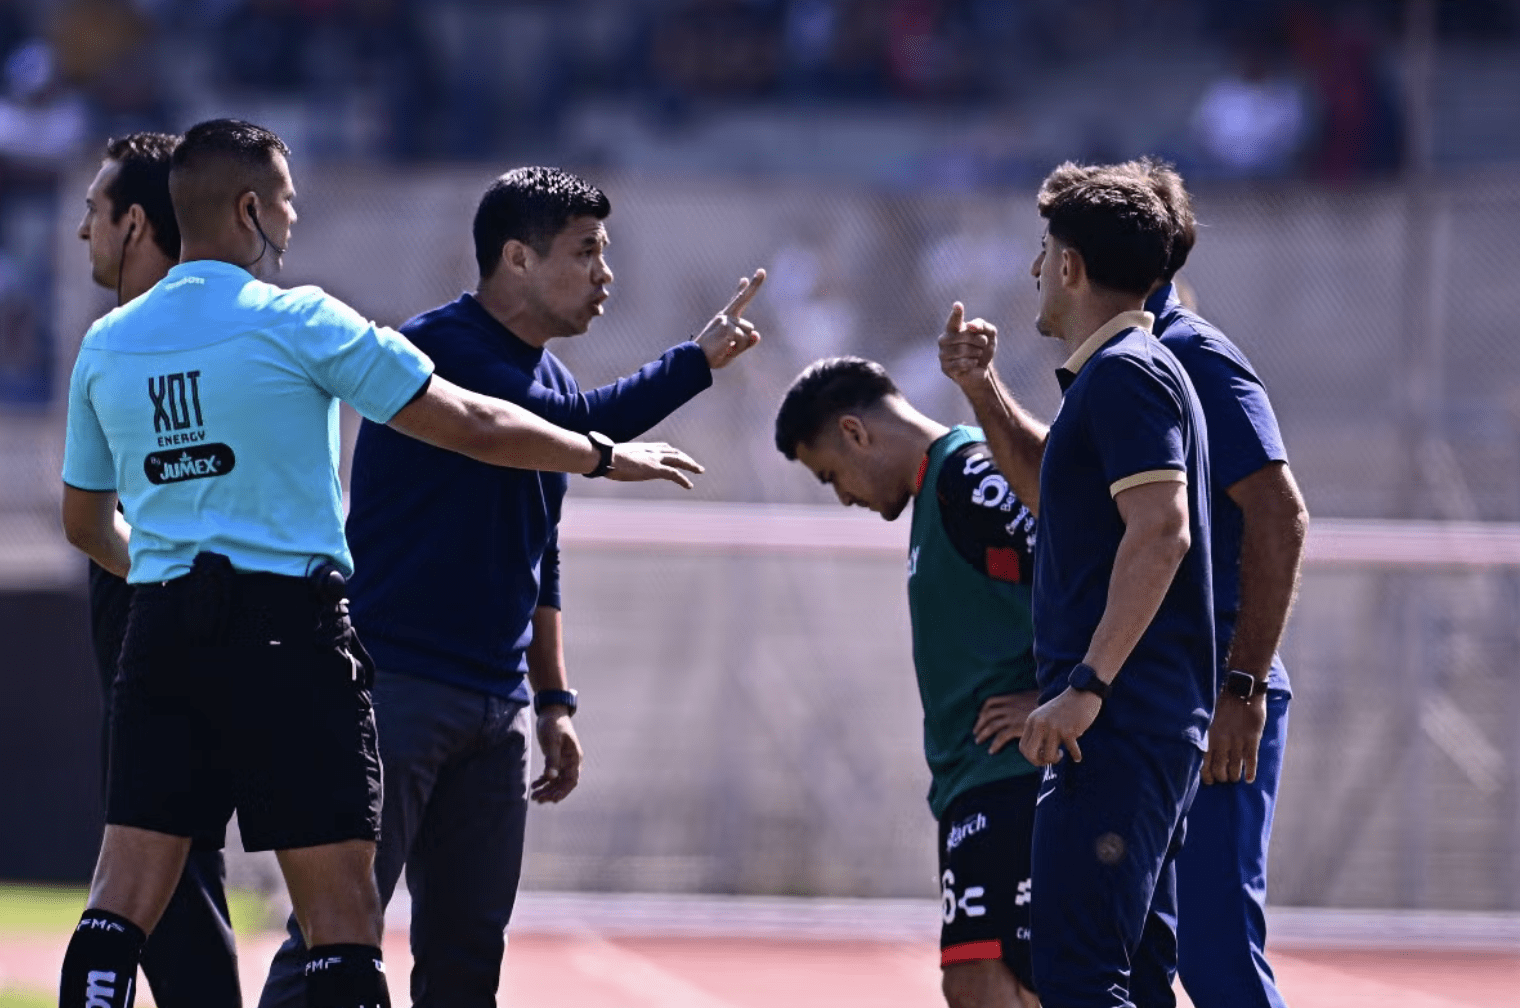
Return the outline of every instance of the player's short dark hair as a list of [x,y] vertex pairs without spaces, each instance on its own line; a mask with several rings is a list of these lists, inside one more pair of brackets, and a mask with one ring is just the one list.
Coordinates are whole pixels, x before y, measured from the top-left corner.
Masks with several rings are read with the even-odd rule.
[[1190,196],[1183,180],[1173,164],[1147,155],[1134,160],[1113,165],[1078,165],[1070,161],[1056,168],[1045,181],[1041,191],[1054,194],[1078,183],[1105,176],[1110,173],[1126,174],[1146,181],[1161,200],[1172,219],[1173,227],[1172,247],[1166,268],[1160,277],[1164,281],[1170,282],[1186,263],[1197,237],[1197,224]]
[[896,385],[881,364],[858,357],[846,356],[819,360],[808,367],[796,378],[784,396],[777,413],[775,428],[775,442],[778,449],[788,460],[796,460],[798,448],[811,443],[827,424],[842,414],[865,409],[892,395],[900,394]]
[[103,159],[116,163],[120,168],[104,192],[111,202],[110,219],[115,224],[134,205],[140,205],[152,230],[155,245],[171,260],[178,260],[180,253],[180,233],[171,202],[168,183],[171,158],[180,137],[154,132],[138,132],[108,141]]
[[1173,228],[1172,246],[1167,265],[1161,276],[1164,281],[1171,281],[1187,262],[1189,255],[1197,240],[1197,224],[1190,195],[1180,174],[1170,162],[1145,156],[1118,167],[1132,170],[1147,179],[1172,218]]
[[1148,180],[1119,172],[1085,172],[1081,167],[1068,163],[1057,168],[1042,186],[1038,198],[1038,211],[1049,222],[1049,234],[1081,254],[1089,278],[1098,286],[1130,294],[1144,295],[1161,278],[1170,262],[1174,227],[1172,216]]
[[555,167],[521,167],[505,173],[494,180],[481,198],[473,222],[475,252],[481,278],[486,279],[494,274],[506,243],[514,239],[527,245],[540,255],[547,255],[554,239],[573,218],[583,216],[605,219],[611,212],[610,200],[600,189],[580,177]]
[[242,120],[216,119],[199,123],[187,130],[171,157],[170,190],[176,217],[183,232],[193,231],[201,215],[213,209],[207,204],[235,194],[238,189],[262,191],[273,181],[276,155],[289,156],[290,150],[281,138],[271,130]]
[[172,169],[179,170],[196,166],[201,161],[219,157],[253,166],[271,165],[275,154],[289,156],[290,149],[278,135],[269,129],[242,120],[228,119],[215,119],[198,123],[187,131],[173,153]]

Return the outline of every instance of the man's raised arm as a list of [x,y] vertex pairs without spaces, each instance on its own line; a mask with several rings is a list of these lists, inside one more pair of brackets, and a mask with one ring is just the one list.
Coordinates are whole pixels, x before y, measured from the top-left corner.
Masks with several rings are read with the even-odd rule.
[[[517,405],[469,391],[433,375],[422,391],[390,420],[389,425],[410,436],[488,464],[512,468],[589,474],[600,465],[601,453],[587,437],[556,426]],[[680,451],[664,443],[629,443],[616,445],[607,478],[622,481],[669,480],[689,489],[693,485],[686,473],[701,473],[702,467]]]
[[998,377],[993,364],[997,332],[995,326],[981,319],[965,323],[963,305],[957,301],[952,307],[944,332],[939,339],[939,356],[943,373],[957,384],[970,403],[997,465],[1020,500],[1036,515],[1039,511],[1039,477],[1048,429],[1020,406]]

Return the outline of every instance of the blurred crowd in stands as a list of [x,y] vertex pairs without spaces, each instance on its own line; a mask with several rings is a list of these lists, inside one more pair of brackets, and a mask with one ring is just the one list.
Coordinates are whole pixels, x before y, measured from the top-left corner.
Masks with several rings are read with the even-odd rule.
[[[999,127],[1015,133],[1040,116],[1036,97],[1060,87],[1081,88],[1083,74],[1165,75],[1171,68],[1207,66],[1184,121],[1156,120],[1151,145],[1200,172],[1228,178],[1316,177],[1339,181],[1386,174],[1400,166],[1401,90],[1395,65],[1403,0],[309,0],[0,0],[0,156],[12,163],[43,163],[73,154],[84,141],[143,127],[178,127],[198,115],[228,110],[272,110],[273,119],[301,116],[310,156],[405,161],[477,159],[551,147],[569,114],[591,103],[635,105],[651,129],[672,131],[735,108],[954,111],[1010,109]],[[1513,41],[1520,30],[1520,0],[1437,0],[1442,37]],[[1011,163],[993,176],[1021,182],[1046,166],[1017,164],[1017,136],[1000,145]],[[1102,123],[1085,126],[1096,155],[1104,152]],[[1112,116],[1146,116],[1146,109],[1112,108]]]

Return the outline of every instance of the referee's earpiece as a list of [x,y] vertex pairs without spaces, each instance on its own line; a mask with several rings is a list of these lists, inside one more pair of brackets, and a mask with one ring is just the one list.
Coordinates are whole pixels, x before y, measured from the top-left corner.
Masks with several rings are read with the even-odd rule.
[[[280,255],[285,254],[286,248],[274,243],[264,231],[258,218],[257,202],[251,202],[248,206],[248,214],[251,222],[267,248],[272,248]],[[263,257],[263,248],[258,259]]]
[[128,227],[124,236],[118,260],[118,277],[116,286],[117,302],[119,307],[122,302],[123,277],[125,265],[125,254],[128,246],[135,232],[135,221],[129,221]]

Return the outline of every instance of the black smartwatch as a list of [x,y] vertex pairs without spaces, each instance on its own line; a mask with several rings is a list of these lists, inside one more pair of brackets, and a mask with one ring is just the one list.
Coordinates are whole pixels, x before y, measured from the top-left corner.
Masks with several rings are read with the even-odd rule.
[[1068,677],[1068,684],[1070,688],[1080,691],[1089,692],[1105,700],[1111,695],[1111,685],[1103,681],[1091,667],[1084,663],[1078,663]]
[[578,709],[578,692],[573,689],[563,690],[553,689],[537,690],[533,696],[533,705],[535,714],[539,715],[543,714],[545,708],[551,706],[564,706],[567,710],[568,715],[573,717]]
[[1259,679],[1247,672],[1235,670],[1231,670],[1226,673],[1221,691],[1243,700],[1249,700],[1257,696],[1265,694],[1268,689],[1268,681],[1264,679]]
[[587,478],[599,478],[605,476],[612,468],[615,443],[605,435],[594,431],[587,435],[593,447],[597,449],[600,454],[598,465],[591,471],[585,474]]

